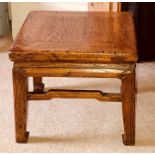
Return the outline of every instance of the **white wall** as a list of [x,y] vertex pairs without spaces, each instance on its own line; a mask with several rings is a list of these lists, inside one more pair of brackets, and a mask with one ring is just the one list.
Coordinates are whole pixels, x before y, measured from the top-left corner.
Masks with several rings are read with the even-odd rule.
[[12,34],[14,39],[16,35],[20,28],[28,13],[33,10],[49,10],[66,11],[88,11],[88,5],[87,1],[86,3],[49,3],[41,2],[43,3],[37,2],[26,3],[20,2],[21,3],[16,2],[12,2],[11,4],[12,24]]

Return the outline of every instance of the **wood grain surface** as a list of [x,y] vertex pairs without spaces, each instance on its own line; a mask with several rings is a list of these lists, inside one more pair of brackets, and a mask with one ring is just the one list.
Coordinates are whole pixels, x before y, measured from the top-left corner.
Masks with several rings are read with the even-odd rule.
[[[135,141],[135,63],[137,59],[136,39],[135,34],[133,14],[131,13],[124,13],[80,12],[62,12],[40,11],[34,11],[29,14],[18,35],[11,48],[10,59],[14,61],[13,68],[14,99],[15,109],[16,141],[22,143],[27,142],[28,138],[28,133],[26,128],[27,103],[28,100],[45,100],[53,98],[83,98],[96,99],[102,101],[115,101],[119,102],[122,101],[122,106],[124,127],[123,142],[126,145],[134,145]],[[119,78],[122,82],[121,94],[113,93],[104,93],[99,90],[61,90],[63,89],[56,90],[52,89],[48,91],[44,91],[44,85],[42,82],[42,77],[60,77],[105,78]],[[34,88],[32,93],[28,91],[28,77],[33,77],[33,84]]]
[[132,72],[132,73],[127,76],[125,77],[127,78],[122,79],[122,110],[123,116],[124,130],[124,134],[122,136],[124,145],[134,145],[135,143],[135,71]]
[[16,142],[23,143],[27,142],[29,134],[29,132],[27,132],[27,101],[28,83],[28,78],[22,76],[14,66],[13,71],[13,83],[14,97],[14,101],[15,119],[15,124],[16,138]]
[[12,51],[10,55],[11,60],[16,61],[47,61],[84,62],[135,62],[137,59],[137,54],[136,39],[133,14],[125,12],[124,13],[92,12],[63,12],[41,11],[32,11],[27,17],[10,50]]
[[[135,69],[135,65],[133,64],[89,64],[61,63],[44,63],[42,64],[37,62],[36,64],[34,63],[28,63],[30,64],[24,63],[16,63],[15,62],[14,67],[16,67],[23,76],[28,77],[33,77],[38,79],[38,77],[72,77],[99,78],[117,78],[121,79],[131,73]],[[41,79],[39,83],[37,79],[36,85],[38,85],[37,88],[41,88],[41,91],[43,87],[41,87],[42,84]],[[34,85],[36,88],[35,84]]]
[[106,101],[117,102],[121,102],[121,95],[118,93],[103,93],[102,91],[96,90],[63,90],[55,89],[51,89],[46,92],[40,93],[30,92],[28,95],[28,99],[31,100],[47,100],[55,98],[74,98],[74,99],[78,98],[83,99],[81,98],[86,99],[96,99],[100,101]]

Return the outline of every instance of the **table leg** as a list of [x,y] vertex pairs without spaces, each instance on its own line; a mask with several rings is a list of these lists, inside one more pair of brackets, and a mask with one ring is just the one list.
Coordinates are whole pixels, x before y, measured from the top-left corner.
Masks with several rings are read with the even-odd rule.
[[28,80],[27,78],[22,76],[19,72],[19,70],[14,68],[13,71],[13,79],[14,97],[14,102],[15,118],[15,122],[16,138],[16,142],[22,143],[26,143],[27,142],[29,133],[26,131],[27,121],[27,100],[28,84]]
[[35,77],[33,78],[34,92],[43,92],[44,88],[44,84],[42,82],[42,77]]
[[122,111],[123,115],[124,129],[124,134],[122,136],[124,145],[134,145],[135,143],[135,71],[132,72],[132,73],[128,75],[124,78],[122,80]]

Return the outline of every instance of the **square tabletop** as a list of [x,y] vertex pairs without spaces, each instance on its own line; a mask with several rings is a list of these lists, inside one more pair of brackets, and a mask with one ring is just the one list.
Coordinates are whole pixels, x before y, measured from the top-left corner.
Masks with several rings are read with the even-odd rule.
[[74,12],[40,11],[31,11],[28,15],[17,36],[11,48],[10,59],[15,62],[22,61],[43,61],[54,62],[52,61],[61,62],[81,62],[108,63],[112,63],[137,62],[137,48],[135,26],[133,13],[125,12],[119,12],[121,13],[113,12]]

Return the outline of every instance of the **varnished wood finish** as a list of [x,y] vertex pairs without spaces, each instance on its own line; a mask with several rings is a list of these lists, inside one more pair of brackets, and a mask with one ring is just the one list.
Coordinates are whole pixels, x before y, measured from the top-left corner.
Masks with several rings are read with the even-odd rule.
[[[128,74],[130,74],[135,69],[135,65],[133,64],[88,64],[68,63],[51,63],[47,62],[43,63],[32,63],[34,62],[28,63],[23,62],[21,63],[15,63],[14,66],[18,68],[20,68],[20,73],[21,71],[24,76],[32,76],[38,78],[39,76],[42,77],[83,77],[90,78],[88,77],[101,78],[118,78],[120,79]],[[40,80],[39,78],[39,82],[41,82]]]
[[[134,114],[133,108],[134,102],[133,104],[134,93],[134,80],[135,65],[133,64],[85,64],[57,63],[44,63],[41,67],[39,63],[38,68],[37,67],[37,63],[31,63],[26,65],[25,63],[18,63],[14,65],[14,70],[24,79],[27,77],[32,76],[37,78],[39,84],[41,81],[40,77],[44,76],[51,77],[89,77],[108,78],[106,77],[113,78],[118,78],[122,80],[122,98],[120,94],[114,93],[102,93],[101,91],[87,90],[54,90],[50,90],[46,92],[41,92],[33,91],[35,92],[30,92],[27,94],[28,100],[46,100],[54,98],[83,98],[96,99],[100,101],[124,102],[122,104],[124,123],[124,129],[125,133],[123,137],[123,141],[125,145],[133,145],[134,143],[133,135],[135,134],[134,120],[135,118],[133,114]],[[19,103],[19,99],[16,98],[17,102],[18,103]],[[21,142],[20,140],[17,140],[17,142]],[[23,140],[22,143],[27,141]],[[15,109],[19,109],[16,106]],[[18,122],[17,118],[15,122]],[[20,94],[21,96],[24,94]],[[18,136],[19,134],[17,130]],[[21,97],[22,98],[25,96]]]
[[106,101],[121,102],[121,95],[117,93],[103,93],[102,91],[88,90],[56,90],[52,89],[46,92],[41,93],[37,94],[39,93],[30,92],[28,95],[28,99],[31,100],[48,100],[54,98],[75,98],[92,99],[96,99],[100,101]]
[[11,60],[16,61],[43,61],[84,62],[92,62],[96,63],[111,62],[135,62],[137,59],[136,37],[135,33],[134,24],[133,14],[126,12],[122,13],[82,12],[62,12],[40,11],[32,11],[28,16],[10,50],[12,51],[10,55]]
[[72,63],[56,62],[36,62],[38,63],[34,62],[17,62],[19,63],[14,63],[15,68],[16,67],[25,68],[72,68],[79,69],[77,68],[90,69],[88,68],[93,69],[109,69],[120,70],[131,71],[135,69],[135,64],[133,63],[120,63],[116,64],[112,63],[103,64],[91,63]]
[[126,145],[134,145],[135,143],[135,73],[133,70],[133,72],[124,78],[122,80],[122,107],[123,115],[124,129],[124,133],[122,137],[123,139],[123,143]]
[[16,68],[14,68],[13,71],[13,76],[14,100],[15,118],[16,137],[16,142],[24,143],[27,142],[29,133],[26,131],[27,113],[27,101],[28,83],[27,78],[20,74]]
[[[27,142],[28,136],[26,129],[27,100],[45,100],[55,98],[84,98],[95,99],[102,101],[122,102],[123,117],[124,123],[124,128],[123,141],[125,145],[133,145],[135,141],[135,109],[134,105],[135,103],[134,99],[135,91],[135,63],[137,59],[136,44],[133,15],[130,13],[106,13],[62,12],[34,11],[29,14],[16,39],[12,46],[11,50],[10,59],[14,61],[13,75],[14,87],[15,110],[16,132],[16,142]],[[104,93],[99,90],[56,90],[52,89],[48,91],[44,91],[44,85],[42,82],[42,77],[60,77],[105,78],[117,78],[122,80],[122,89],[121,94],[113,93]],[[28,92],[27,84],[27,77],[33,77],[34,88],[33,92]]]
[[74,67],[67,68],[61,67],[57,68],[41,67],[36,68],[38,67],[33,68],[29,67],[30,68],[22,68],[21,71],[24,76],[31,76],[36,77],[40,76],[47,77],[84,77],[89,78],[87,77],[102,78],[121,78],[127,74],[131,73],[133,71],[128,69],[126,70],[119,68],[113,68],[111,69],[110,67],[105,69],[105,68],[72,68]]

